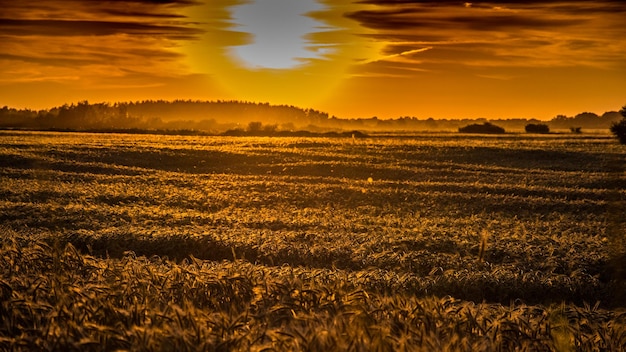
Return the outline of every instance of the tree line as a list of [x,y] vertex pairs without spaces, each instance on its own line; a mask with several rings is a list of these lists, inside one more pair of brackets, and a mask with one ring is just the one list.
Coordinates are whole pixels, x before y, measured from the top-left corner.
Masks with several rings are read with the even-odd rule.
[[424,119],[408,116],[391,119],[380,119],[376,116],[368,118],[343,119],[318,110],[301,108],[293,106],[241,101],[144,100],[136,102],[92,103],[85,101],[42,110],[18,109],[5,106],[0,109],[0,128],[9,129],[54,130],[74,130],[78,131],[134,129],[165,130],[196,130],[211,133],[219,133],[229,130],[242,128],[255,121],[275,125],[277,130],[306,130],[317,131],[340,130],[385,131],[452,131],[469,124],[489,122],[510,130],[523,130],[529,124],[545,124],[552,130],[577,128],[588,129],[609,129],[611,125],[621,120],[621,114],[616,111],[607,112],[602,115],[586,112],[570,117],[559,115],[549,121],[542,121],[535,119],[437,119],[430,118]]

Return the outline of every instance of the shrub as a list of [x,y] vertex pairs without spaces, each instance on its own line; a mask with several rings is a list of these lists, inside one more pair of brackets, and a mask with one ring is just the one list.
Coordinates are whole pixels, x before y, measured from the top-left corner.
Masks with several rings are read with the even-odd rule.
[[617,137],[621,144],[626,144],[626,118],[625,118],[618,122],[615,122],[611,125],[610,130],[613,134]]
[[473,124],[463,127],[459,128],[459,132],[464,133],[477,133],[496,134],[505,132],[504,128],[494,125],[488,122],[481,124]]
[[250,132],[255,133],[262,131],[263,126],[262,122],[255,121],[248,123],[248,128],[246,129]]
[[578,133],[576,134],[582,133],[582,127],[570,127],[570,131],[573,133]]
[[528,133],[548,133],[550,132],[549,127],[548,125],[544,124],[529,124],[525,126],[525,131]]
[[621,144],[626,144],[626,106],[624,106],[620,111],[620,112],[623,117],[622,121],[616,122],[615,122],[611,125],[610,130],[619,140]]
[[269,125],[263,125],[262,131],[267,134],[273,134],[277,131],[278,127],[279,126],[275,124],[271,124]]

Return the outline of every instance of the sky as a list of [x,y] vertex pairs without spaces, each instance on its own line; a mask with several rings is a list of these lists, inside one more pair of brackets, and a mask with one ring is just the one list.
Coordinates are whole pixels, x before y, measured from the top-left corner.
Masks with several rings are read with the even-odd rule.
[[599,113],[620,109],[626,102],[626,1],[487,1],[481,2],[398,0],[114,0],[102,1],[80,0],[0,0],[0,106],[42,109],[80,101],[101,102],[134,101],[151,99],[236,100],[284,104],[316,109],[342,118],[415,116],[419,118],[535,118],[547,120],[561,114],[571,116],[584,111]]

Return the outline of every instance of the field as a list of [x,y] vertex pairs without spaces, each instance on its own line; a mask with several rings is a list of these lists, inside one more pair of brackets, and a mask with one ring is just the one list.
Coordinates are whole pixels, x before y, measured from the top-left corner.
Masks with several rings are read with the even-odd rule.
[[0,132],[0,350],[127,350],[142,351],[301,350],[406,351],[578,350],[621,351],[626,345],[625,207],[625,149],[607,135],[525,135],[475,136],[456,134],[425,134],[408,137],[314,138],[211,137],[102,134]]

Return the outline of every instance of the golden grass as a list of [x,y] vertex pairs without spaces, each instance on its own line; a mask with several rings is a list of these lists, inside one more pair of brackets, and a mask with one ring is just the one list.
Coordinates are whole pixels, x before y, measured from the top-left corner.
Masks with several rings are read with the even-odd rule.
[[453,135],[424,135],[411,139],[387,138],[360,140],[356,143],[349,139],[176,137],[2,132],[0,136],[0,317],[0,350],[192,350],[396,350],[423,351],[561,350],[620,351],[626,344],[626,314],[617,294],[623,285],[620,268],[623,219],[613,213],[624,206],[623,170],[614,166],[624,160],[623,148],[608,137],[526,136],[459,138]]

